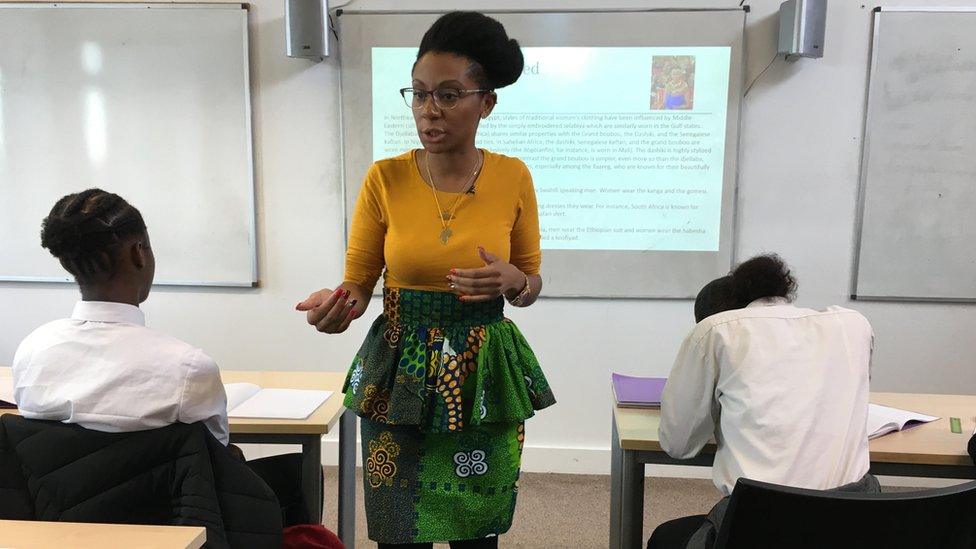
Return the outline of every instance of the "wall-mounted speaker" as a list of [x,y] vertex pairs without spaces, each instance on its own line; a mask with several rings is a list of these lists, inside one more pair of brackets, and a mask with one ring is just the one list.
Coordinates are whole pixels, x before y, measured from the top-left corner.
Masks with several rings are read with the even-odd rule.
[[823,57],[827,4],[827,0],[789,0],[782,3],[780,8],[778,52],[787,56],[795,56],[813,58]]
[[286,52],[288,57],[309,59],[320,61],[329,55],[328,27],[328,0],[285,0],[285,18]]

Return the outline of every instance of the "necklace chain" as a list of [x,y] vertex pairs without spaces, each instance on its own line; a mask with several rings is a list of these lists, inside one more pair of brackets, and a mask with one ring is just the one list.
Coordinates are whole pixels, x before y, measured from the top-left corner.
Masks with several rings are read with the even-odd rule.
[[442,228],[440,235],[440,239],[442,244],[446,245],[453,234],[450,228],[450,223],[454,220],[454,215],[461,201],[472,187],[481,164],[481,156],[479,150],[479,156],[474,169],[469,177],[464,190],[456,197],[452,206],[446,217],[438,199],[436,186],[432,177],[429,165],[429,153],[425,152],[425,169],[428,181],[430,185],[437,209]]

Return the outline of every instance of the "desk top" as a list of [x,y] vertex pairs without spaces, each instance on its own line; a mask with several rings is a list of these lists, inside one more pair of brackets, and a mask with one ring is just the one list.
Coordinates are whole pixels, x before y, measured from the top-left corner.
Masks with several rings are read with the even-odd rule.
[[307,418],[302,420],[238,418],[229,418],[230,434],[327,434],[344,412],[342,389],[346,374],[334,372],[260,371],[243,371],[221,370],[221,377],[224,383],[253,383],[263,388],[283,388],[324,390],[333,392],[329,399]]
[[178,548],[195,549],[202,547],[206,540],[206,530],[202,527],[164,526],[109,524],[0,520],[0,546],[28,549],[61,549],[67,547],[78,549],[100,549],[106,547],[138,547],[146,549],[174,549]]
[[[904,463],[938,465],[972,465],[972,461],[967,452],[967,444],[976,424],[976,396],[963,395],[913,394],[903,393],[871,393],[870,402],[936,416],[942,419],[905,431],[892,433],[870,441],[870,458],[872,462]],[[660,409],[639,409],[615,407],[614,412],[621,448],[627,450],[662,451],[659,440]],[[960,417],[962,422],[962,434],[953,434],[949,428],[949,417]],[[717,447],[711,442],[702,452],[714,453]]]
[[[341,392],[346,374],[335,372],[277,371],[247,371],[221,370],[221,376],[223,383],[253,383],[264,388],[282,388],[311,389],[332,391],[334,394],[309,417],[303,420],[236,418],[229,418],[230,434],[287,434],[291,435],[326,434],[336,423],[345,409],[342,405],[343,398]],[[0,367],[0,375],[11,375],[10,367]],[[0,414],[15,412],[17,410],[0,410]]]

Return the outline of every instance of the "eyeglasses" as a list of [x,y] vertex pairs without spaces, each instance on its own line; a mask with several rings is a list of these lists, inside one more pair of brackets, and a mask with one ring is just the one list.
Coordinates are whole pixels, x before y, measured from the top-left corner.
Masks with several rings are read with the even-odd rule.
[[422,109],[426,103],[428,97],[433,97],[434,103],[438,109],[447,110],[454,109],[462,98],[470,94],[491,92],[491,89],[469,89],[441,88],[432,92],[408,87],[399,90],[407,106],[413,109],[418,110]]

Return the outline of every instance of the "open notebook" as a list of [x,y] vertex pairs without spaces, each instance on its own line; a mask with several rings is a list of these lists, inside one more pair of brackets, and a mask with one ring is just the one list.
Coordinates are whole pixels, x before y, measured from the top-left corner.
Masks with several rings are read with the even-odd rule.
[[16,408],[17,406],[14,399],[14,395],[13,378],[10,376],[0,376],[0,409],[9,409]]
[[667,378],[637,377],[612,373],[612,388],[617,405],[623,408],[655,408],[660,407],[662,394]]
[[232,383],[224,385],[227,396],[228,417],[239,418],[288,419],[304,419],[308,417],[332,395],[331,391],[297,389],[263,388],[252,383]]
[[941,418],[932,416],[885,406],[874,404],[869,404],[867,427],[870,439],[876,438],[892,432],[906,430]]

